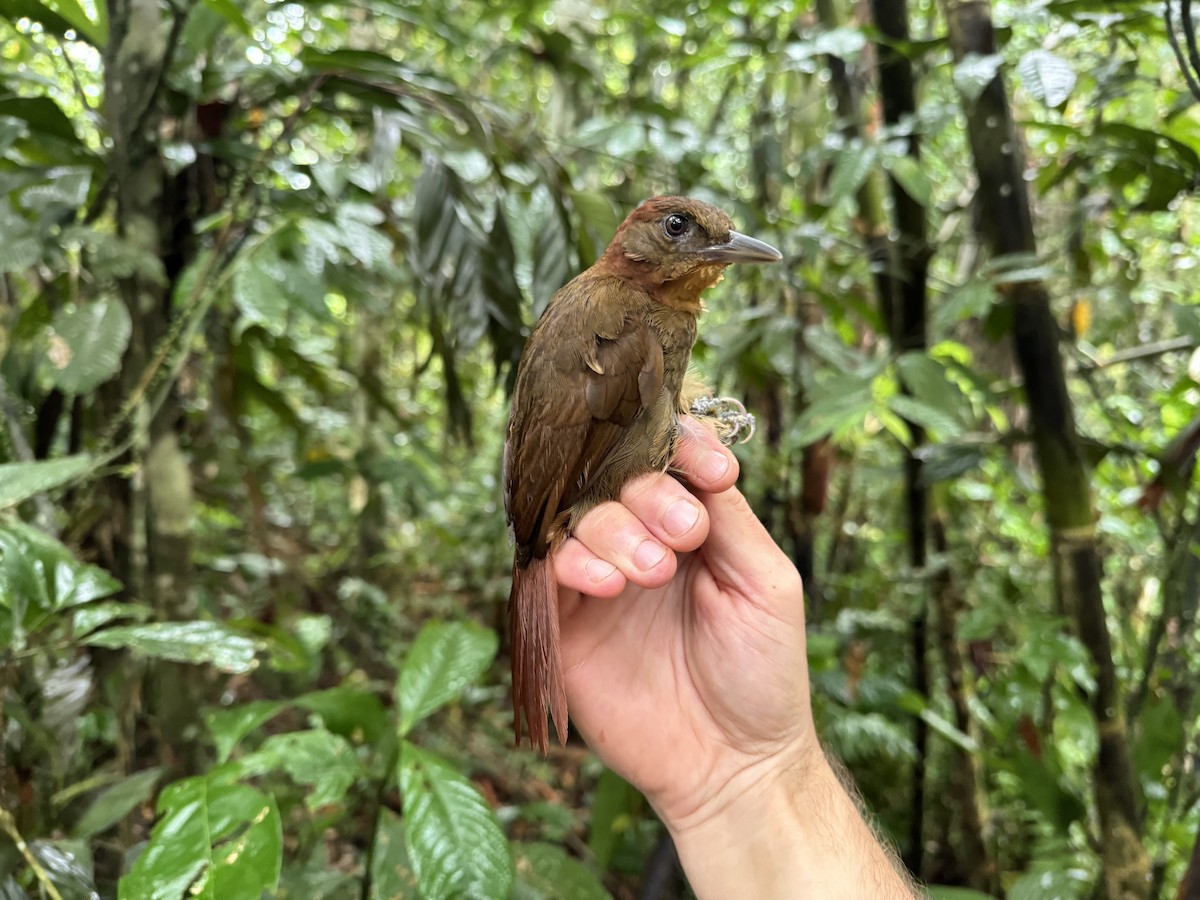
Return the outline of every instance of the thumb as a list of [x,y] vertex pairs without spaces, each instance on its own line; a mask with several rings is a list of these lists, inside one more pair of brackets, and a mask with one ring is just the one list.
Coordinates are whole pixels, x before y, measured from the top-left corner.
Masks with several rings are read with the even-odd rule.
[[803,587],[799,574],[790,560],[778,546],[754,513],[742,493],[736,487],[725,491],[698,495],[710,517],[710,531],[702,549],[706,565],[714,577],[725,589],[742,595],[759,605],[778,608],[775,612],[782,613],[788,608],[803,609]]

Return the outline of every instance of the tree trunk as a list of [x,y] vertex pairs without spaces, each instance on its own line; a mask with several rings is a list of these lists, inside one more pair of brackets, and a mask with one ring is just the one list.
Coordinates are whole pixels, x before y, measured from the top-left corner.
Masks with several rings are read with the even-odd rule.
[[[1103,895],[1109,898],[1145,898],[1150,888],[1148,857],[1138,835],[1139,813],[1135,781],[1103,601],[1100,556],[1096,536],[1088,467],[1079,442],[1058,345],[1058,327],[1051,313],[1047,289],[1041,281],[1021,281],[1001,286],[1012,310],[1014,349],[1023,380],[1051,538],[1055,586],[1062,607],[1074,621],[1080,638],[1094,661],[1097,686],[1090,700],[1099,732],[1099,752],[1095,770],[1095,800],[1099,817]],[[1037,253],[1020,148],[1000,76],[991,81],[973,104],[964,103],[970,143],[978,177],[984,232],[994,257]],[[989,3],[978,0],[943,0],[954,58],[996,53]]]
[[[143,264],[118,283],[133,326],[115,397],[108,391],[105,414],[111,418],[132,393],[170,325],[171,286],[162,262],[174,223],[164,192],[166,174],[155,138],[161,120],[160,91],[182,23],[178,18],[171,29],[157,0],[114,0],[109,4],[110,38],[105,51],[106,114],[112,143],[111,176],[115,189],[117,230],[121,238],[135,249]],[[132,415],[134,438],[131,480],[109,479],[106,488],[119,514],[112,525],[118,554],[109,562],[135,599],[154,608],[160,620],[191,618],[189,598],[192,481],[188,461],[178,443],[173,422],[162,416],[154,418],[144,397]],[[199,702],[194,669],[161,662],[147,667],[148,701],[162,733],[163,746],[175,754],[167,763],[188,757],[195,743],[187,732],[198,716]]]

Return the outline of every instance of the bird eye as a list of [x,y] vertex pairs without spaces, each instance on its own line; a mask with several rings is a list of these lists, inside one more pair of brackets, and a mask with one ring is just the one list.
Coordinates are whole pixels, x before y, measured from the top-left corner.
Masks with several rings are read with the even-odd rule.
[[677,213],[668,215],[663,221],[663,226],[666,233],[669,237],[674,238],[680,237],[686,233],[690,225],[690,221],[688,217]]

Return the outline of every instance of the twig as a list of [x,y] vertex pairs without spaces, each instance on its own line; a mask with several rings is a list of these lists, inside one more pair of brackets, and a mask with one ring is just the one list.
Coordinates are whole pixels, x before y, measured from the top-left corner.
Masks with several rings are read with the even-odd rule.
[[24,858],[37,878],[45,892],[53,900],[63,900],[62,896],[55,885],[30,849],[17,828],[16,823],[11,813],[5,807],[0,807],[0,828],[7,834]]
[[1086,361],[1084,367],[1091,369],[1099,369],[1173,352],[1194,349],[1197,345],[1196,339],[1189,336],[1182,336],[1119,351],[1105,358],[1093,357],[1085,351],[1080,351]]
[[130,134],[136,139],[145,127],[166,82],[166,78],[178,48],[184,27],[195,3],[182,7],[173,1],[167,3],[173,15],[172,24],[155,78],[155,82],[141,111],[136,118],[134,126]]
[[1181,14],[1185,37],[1188,47],[1188,56],[1185,56],[1176,36],[1173,18],[1173,0],[1164,0],[1164,18],[1167,37],[1188,87],[1195,98],[1200,102],[1200,81],[1196,80],[1200,73],[1200,56],[1197,52],[1195,34],[1190,12],[1191,0],[1181,0]]

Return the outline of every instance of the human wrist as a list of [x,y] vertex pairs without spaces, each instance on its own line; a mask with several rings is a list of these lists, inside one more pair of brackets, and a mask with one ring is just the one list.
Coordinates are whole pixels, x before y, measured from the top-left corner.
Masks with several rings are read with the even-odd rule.
[[762,898],[842,897],[847,898],[910,898],[916,896],[908,878],[900,873],[893,855],[881,845],[822,751],[814,744],[789,758],[774,760],[760,771],[749,768],[728,781],[714,801],[683,816],[664,817],[694,892],[700,900],[738,896]]

